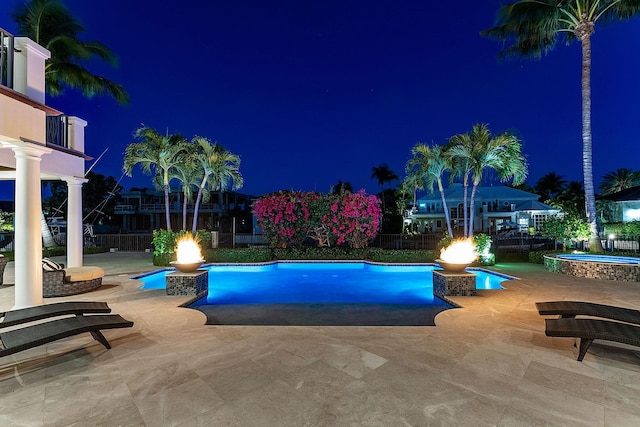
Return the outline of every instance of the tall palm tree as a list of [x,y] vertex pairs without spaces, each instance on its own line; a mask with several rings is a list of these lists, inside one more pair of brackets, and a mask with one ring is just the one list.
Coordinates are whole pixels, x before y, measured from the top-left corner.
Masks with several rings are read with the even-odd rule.
[[188,202],[192,200],[194,189],[199,188],[203,173],[199,166],[197,158],[197,154],[190,144],[184,154],[181,163],[172,167],[169,171],[169,181],[175,179],[179,181],[182,188],[182,226],[181,230],[187,230],[187,212]]
[[567,186],[567,181],[560,175],[555,172],[549,172],[538,179],[534,187],[535,192],[541,197],[543,202],[545,202],[552,199],[563,191]]
[[[450,236],[454,236],[453,235],[449,211],[446,201],[442,180],[445,173],[451,170],[451,159],[445,147],[438,145],[430,146],[426,144],[418,143],[412,149],[412,158],[407,162],[406,169],[407,175],[411,177],[409,180],[414,182],[414,185],[420,185],[431,193],[434,191],[434,185],[436,185],[440,194],[443,205],[447,230]],[[421,181],[424,184],[416,184]]]
[[80,89],[85,97],[90,98],[96,95],[105,94],[110,95],[121,104],[128,104],[129,96],[122,86],[109,80],[104,77],[92,74],[82,64],[93,59],[98,59],[104,61],[113,66],[117,66],[117,59],[110,49],[102,43],[95,41],[85,42],[79,39],[79,34],[86,30],[71,13],[63,3],[58,0],[27,0],[24,4],[18,7],[13,16],[21,35],[28,37],[51,52],[51,58],[46,61],[45,72],[46,90],[52,97],[63,93],[65,87]]
[[201,137],[197,137],[193,140],[199,147],[199,153],[197,158],[203,173],[201,175],[202,179],[199,186],[194,212],[194,217],[192,227],[192,231],[196,232],[199,205],[203,197],[208,197],[208,194],[204,195],[207,185],[213,191],[218,191],[220,202],[222,199],[222,193],[230,188],[234,190],[240,189],[243,185],[244,181],[240,171],[240,163],[241,161],[239,156],[227,150],[221,145],[216,143],[212,144],[208,139]]
[[544,53],[554,48],[559,37],[569,42],[576,40],[580,42],[582,50],[582,74],[581,78],[582,108],[583,171],[584,179],[586,216],[591,230],[590,251],[602,251],[602,244],[598,236],[592,165],[591,96],[591,38],[594,33],[596,21],[604,23],[629,19],[640,12],[640,0],[521,0],[501,7],[498,13],[498,25],[480,34],[513,43],[504,50],[504,55],[515,55],[532,56],[538,58]]
[[[459,163],[465,165],[465,169],[463,170],[465,182],[469,179],[473,182],[469,206],[466,202],[466,191],[464,197],[464,221],[467,221],[467,205],[473,210],[477,188],[482,181],[485,169],[489,168],[495,170],[503,182],[512,179],[515,184],[523,182],[527,174],[527,161],[521,153],[521,144],[517,137],[509,133],[504,133],[492,136],[487,124],[476,124],[468,134],[457,135],[451,138],[448,150],[452,158],[459,159]],[[464,229],[466,237],[471,237],[473,233],[474,214],[470,214]]]
[[392,181],[399,179],[398,175],[390,169],[386,163],[383,163],[377,166],[372,167],[372,171],[371,178],[376,179],[381,187],[381,191],[383,208],[383,215],[385,212],[385,201],[384,184],[394,182]]
[[640,171],[634,171],[628,168],[620,168],[615,171],[607,173],[603,178],[603,182],[599,186],[602,195],[612,194],[623,190],[629,188],[640,185]]
[[170,169],[180,167],[188,148],[185,139],[179,135],[162,135],[152,128],[143,125],[134,132],[134,137],[137,141],[130,144],[125,148],[123,170],[127,176],[131,176],[134,166],[140,165],[144,173],[156,177],[153,181],[155,187],[164,189],[166,221],[166,229],[171,231],[169,197]]

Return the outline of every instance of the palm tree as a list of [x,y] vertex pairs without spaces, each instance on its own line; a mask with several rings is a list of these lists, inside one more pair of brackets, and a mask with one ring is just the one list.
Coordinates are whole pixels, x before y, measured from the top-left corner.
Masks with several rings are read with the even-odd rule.
[[195,137],[194,141],[199,147],[198,161],[203,172],[202,179],[199,186],[195,207],[192,227],[192,231],[196,232],[198,212],[200,201],[209,195],[204,191],[208,184],[211,190],[219,192],[219,201],[222,202],[222,193],[231,187],[234,190],[240,189],[243,185],[244,181],[239,169],[241,160],[239,156],[227,150],[221,145],[216,143],[212,144],[208,139],[201,137]]
[[201,182],[203,173],[198,164],[197,155],[194,150],[192,152],[193,147],[189,146],[189,151],[185,153],[180,165],[176,165],[169,170],[169,181],[176,179],[181,183],[182,189],[183,204],[182,211],[182,226],[181,230],[186,230],[187,224],[187,212],[188,202],[192,200],[193,196],[193,191]]
[[179,135],[168,135],[163,136],[153,129],[143,125],[134,132],[134,137],[137,141],[130,144],[126,147],[124,156],[123,171],[127,176],[131,176],[134,166],[140,165],[144,173],[156,177],[153,181],[155,187],[164,189],[166,220],[166,230],[171,230],[169,198],[170,169],[180,167],[188,148],[185,139]]
[[342,182],[340,179],[336,184],[331,186],[330,189],[330,193],[335,194],[339,194],[343,192],[348,192],[352,193],[353,192],[353,188],[352,184],[348,181]]
[[437,185],[442,200],[447,228],[449,236],[453,236],[453,232],[450,219],[449,210],[447,206],[442,179],[444,174],[451,170],[451,159],[445,147],[438,145],[431,146],[419,143],[412,148],[412,158],[407,162],[406,171],[409,177],[409,181],[413,181],[414,185],[427,189],[432,194],[434,190],[434,185]]
[[582,48],[582,74],[581,78],[582,108],[583,172],[584,178],[586,216],[591,230],[590,251],[602,251],[602,245],[598,233],[592,165],[591,96],[591,37],[594,33],[596,22],[609,22],[629,19],[640,12],[640,0],[521,0],[516,2],[502,6],[498,13],[498,25],[480,34],[513,43],[504,50],[504,55],[518,55],[539,57],[554,47],[559,38],[564,38],[568,42],[579,40]]
[[629,188],[640,185],[640,172],[627,168],[620,168],[615,171],[608,173],[603,177],[603,181],[599,187],[602,195],[612,194],[623,190]]
[[101,94],[106,94],[111,96],[121,104],[128,104],[129,96],[122,86],[103,77],[90,73],[81,63],[95,59],[100,59],[113,66],[117,66],[117,59],[110,49],[100,42],[95,41],[83,42],[78,37],[85,29],[70,12],[64,4],[57,0],[28,0],[17,9],[12,16],[21,34],[31,39],[51,52],[51,58],[47,60],[45,68],[46,91],[53,96],[63,94],[65,86],[81,90],[84,96],[88,98]]
[[579,217],[584,217],[585,215],[584,209],[585,203],[585,195],[583,183],[579,181],[570,181],[566,187],[555,197],[550,201],[550,205],[559,209],[560,209],[566,213],[575,215]]
[[541,197],[543,202],[545,202],[552,199],[562,192],[567,186],[567,181],[560,175],[554,172],[550,172],[539,178],[534,187],[535,192]]
[[496,170],[502,182],[512,179],[515,184],[523,182],[527,174],[527,161],[521,153],[521,144],[517,137],[507,132],[495,136],[491,135],[487,124],[475,124],[469,134],[457,135],[451,138],[448,149],[451,157],[457,159],[457,163],[464,165],[463,173],[465,184],[465,191],[468,180],[472,180],[472,188],[469,206],[466,202],[466,190],[464,196],[464,206],[465,236],[470,238],[473,234],[473,228],[474,214],[468,215],[468,225],[466,224],[467,218],[467,205],[473,209],[477,188],[482,181],[485,168],[490,168]]
[[377,166],[372,167],[372,171],[371,178],[376,179],[381,187],[382,191],[381,191],[383,206],[383,215],[385,212],[385,203],[384,184],[389,183],[395,180],[399,179],[398,175],[393,172],[385,162]]

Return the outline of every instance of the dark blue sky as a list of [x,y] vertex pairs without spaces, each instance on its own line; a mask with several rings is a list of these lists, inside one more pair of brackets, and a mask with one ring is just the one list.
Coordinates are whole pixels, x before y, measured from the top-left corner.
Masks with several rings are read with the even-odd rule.
[[[351,182],[356,189],[379,192],[378,184],[370,178],[371,168],[385,162],[401,177],[412,146],[418,142],[444,143],[452,135],[469,131],[475,122],[488,122],[493,134],[512,129],[522,138],[530,167],[529,184],[551,170],[570,180],[582,180],[579,45],[561,46],[540,61],[524,60],[498,61],[501,43],[479,37],[478,32],[493,25],[499,1],[426,2],[422,0],[390,1],[229,1],[199,0],[186,2],[127,0],[94,1],[64,0],[87,29],[83,40],[101,40],[120,57],[118,70],[95,64],[88,68],[126,86],[132,102],[124,108],[105,96],[86,100],[73,91],[46,103],[87,120],[86,151],[96,157],[108,146],[109,150],[93,171],[120,178],[123,152],[135,129],[143,123],[161,131],[210,137],[242,157],[243,192],[258,195],[282,189],[326,191],[339,180]],[[622,167],[640,169],[636,125],[640,112],[639,56],[636,41],[640,39],[640,20],[598,27],[593,38],[593,105],[594,173],[597,185],[604,174]],[[24,0],[1,0],[0,27],[16,32],[9,13]],[[151,180],[136,168],[133,177],[122,180],[124,187],[151,186]]]

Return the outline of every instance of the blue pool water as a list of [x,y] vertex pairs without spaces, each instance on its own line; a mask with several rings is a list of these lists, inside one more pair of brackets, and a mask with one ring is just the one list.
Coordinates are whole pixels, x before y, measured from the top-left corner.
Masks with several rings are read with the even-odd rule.
[[[217,265],[207,266],[209,282],[209,294],[205,302],[201,299],[200,304],[253,304],[276,303],[373,303],[396,304],[441,304],[441,301],[433,296],[432,272],[434,265],[378,265],[361,262],[333,263],[329,262],[295,263],[281,263],[262,265]],[[480,270],[470,270],[477,275],[477,289],[502,289],[501,282],[514,278]],[[165,289],[165,274],[174,270],[170,269],[135,278],[144,282],[143,289]]]
[[631,264],[640,264],[640,258],[628,257],[615,256],[603,255],[579,254],[561,254],[556,256],[557,258],[562,259],[578,261],[608,263]]

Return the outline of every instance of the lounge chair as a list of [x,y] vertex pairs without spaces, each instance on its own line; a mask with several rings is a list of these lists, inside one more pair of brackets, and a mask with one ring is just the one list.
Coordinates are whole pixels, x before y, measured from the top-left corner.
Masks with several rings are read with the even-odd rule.
[[0,312],[0,328],[21,324],[43,319],[67,315],[75,315],[77,316],[85,314],[106,313],[110,313],[111,311],[106,302],[60,302],[4,312]]
[[72,317],[66,317],[0,332],[0,357],[12,354],[64,338],[88,332],[106,348],[110,350],[111,346],[100,330],[133,327],[133,322],[127,320],[118,315],[84,315],[92,313],[108,313],[112,310],[103,302],[65,302],[27,308],[1,313],[0,329],[44,319],[63,316],[76,315]]
[[562,318],[574,318],[580,315],[610,319],[628,323],[640,324],[640,311],[632,309],[612,306],[587,302],[567,301],[555,301],[551,302],[537,302],[536,306],[540,315],[558,315]]
[[640,346],[640,327],[629,324],[604,320],[590,319],[561,318],[557,319],[545,319],[546,325],[545,334],[552,337],[568,337],[580,339],[578,361],[582,361],[589,347],[595,339],[618,342],[636,346]]

